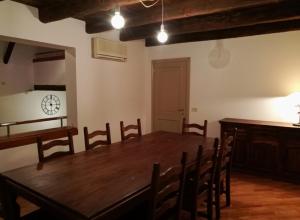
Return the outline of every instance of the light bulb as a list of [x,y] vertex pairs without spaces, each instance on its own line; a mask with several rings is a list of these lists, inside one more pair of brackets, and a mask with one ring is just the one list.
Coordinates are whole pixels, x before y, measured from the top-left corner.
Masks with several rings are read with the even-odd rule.
[[168,35],[164,28],[164,26],[162,23],[160,31],[157,35],[157,40],[161,43],[165,43],[168,39]]
[[125,23],[125,19],[124,18],[120,13],[119,11],[116,11],[114,15],[111,20],[111,22],[112,26],[116,29],[120,29],[124,27]]

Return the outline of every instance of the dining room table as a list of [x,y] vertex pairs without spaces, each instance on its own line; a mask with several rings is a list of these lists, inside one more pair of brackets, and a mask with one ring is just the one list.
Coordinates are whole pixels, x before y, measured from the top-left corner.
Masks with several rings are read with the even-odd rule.
[[21,196],[40,207],[66,220],[94,220],[115,219],[132,209],[136,208],[139,204],[146,203],[149,196],[153,164],[160,163],[162,170],[180,164],[182,152],[188,152],[188,163],[192,163],[196,158],[198,146],[202,145],[205,152],[213,149],[214,138],[208,137],[188,135],[184,135],[168,132],[160,131],[147,134],[140,137],[120,142],[67,156],[50,161],[46,163],[39,163],[23,167],[2,173],[0,177],[2,203],[7,214],[7,220],[15,220],[19,218],[18,206],[16,200],[16,196]]

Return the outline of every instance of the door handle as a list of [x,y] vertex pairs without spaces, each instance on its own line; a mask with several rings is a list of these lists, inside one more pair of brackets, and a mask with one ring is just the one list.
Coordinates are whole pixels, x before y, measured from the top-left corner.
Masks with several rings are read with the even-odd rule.
[[178,109],[179,112],[184,112],[184,109]]

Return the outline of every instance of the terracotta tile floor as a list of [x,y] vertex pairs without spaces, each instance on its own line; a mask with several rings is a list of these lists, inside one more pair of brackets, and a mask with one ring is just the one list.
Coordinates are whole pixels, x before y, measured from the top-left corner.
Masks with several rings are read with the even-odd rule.
[[[221,219],[224,220],[287,220],[300,220],[300,185],[292,184],[283,182],[275,181],[269,179],[258,177],[237,173],[232,175],[232,205],[228,208],[222,208]],[[35,206],[21,199],[17,200],[21,204],[23,214],[27,213],[35,209]],[[222,203],[225,204],[224,198]]]

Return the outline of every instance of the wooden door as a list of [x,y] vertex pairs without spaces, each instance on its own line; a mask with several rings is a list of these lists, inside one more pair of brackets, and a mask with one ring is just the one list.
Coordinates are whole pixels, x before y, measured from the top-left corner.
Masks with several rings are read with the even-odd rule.
[[189,84],[189,74],[190,58],[182,58],[180,59],[157,60],[152,62],[153,77],[152,94],[152,130],[155,131],[164,130],[162,131],[177,132],[177,133],[181,132],[181,128],[182,118],[184,117],[188,118]]

